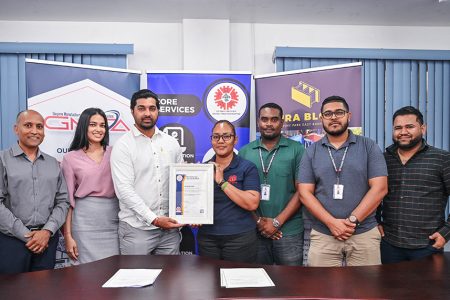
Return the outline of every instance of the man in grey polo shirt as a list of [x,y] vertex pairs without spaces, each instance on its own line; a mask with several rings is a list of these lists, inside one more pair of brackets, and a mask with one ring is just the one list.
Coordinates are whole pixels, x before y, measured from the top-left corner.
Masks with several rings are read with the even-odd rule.
[[56,159],[40,151],[39,146],[44,138],[44,119],[37,111],[27,110],[18,114],[14,129],[19,141],[9,149],[0,152],[0,273],[16,273],[49,269],[53,269],[55,264],[56,249],[58,241],[58,230],[64,223],[69,206],[67,188]]
[[322,139],[306,149],[300,164],[298,189],[301,200],[313,217],[308,263],[309,266],[342,266],[343,260],[347,266],[373,265],[380,264],[380,244],[381,238],[375,217],[375,211],[387,191],[387,170],[385,160],[379,147],[369,138],[354,135],[348,128],[351,116],[347,102],[344,98],[337,96],[332,96],[325,99],[322,104],[320,117],[326,134]]

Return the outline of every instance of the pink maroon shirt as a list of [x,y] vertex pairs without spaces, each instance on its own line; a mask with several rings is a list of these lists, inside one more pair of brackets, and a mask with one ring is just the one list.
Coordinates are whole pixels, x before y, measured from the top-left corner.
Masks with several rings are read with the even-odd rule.
[[105,152],[102,160],[99,164],[86,155],[86,154],[82,149],[74,151],[71,151],[64,155],[61,165],[62,171],[66,181],[69,194],[70,203],[72,207],[75,207],[75,199],[89,196],[110,198],[114,198],[115,196],[114,188],[111,174],[110,161],[111,152],[112,148],[108,146]]

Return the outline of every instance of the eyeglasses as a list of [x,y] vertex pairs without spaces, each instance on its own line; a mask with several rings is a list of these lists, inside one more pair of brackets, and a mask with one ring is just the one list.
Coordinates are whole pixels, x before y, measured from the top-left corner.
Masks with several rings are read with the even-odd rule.
[[231,140],[232,136],[233,137],[235,136],[232,134],[225,134],[221,135],[217,134],[213,134],[211,137],[211,141],[212,140],[216,142],[220,141],[220,138],[222,138],[224,142]]
[[322,117],[326,119],[332,119],[333,116],[337,117],[335,118],[340,118],[344,117],[346,113],[348,113],[347,111],[338,109],[340,110],[332,111],[326,111],[321,113]]

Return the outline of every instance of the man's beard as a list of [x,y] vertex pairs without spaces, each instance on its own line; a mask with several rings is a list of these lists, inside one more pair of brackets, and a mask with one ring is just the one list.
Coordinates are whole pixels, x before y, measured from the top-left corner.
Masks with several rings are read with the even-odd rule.
[[269,135],[262,133],[264,132],[259,132],[261,133],[261,137],[265,139],[266,140],[274,140],[280,137],[281,135],[281,133],[276,133],[274,132],[273,134],[269,134]]
[[139,127],[144,130],[149,130],[155,127],[156,123],[156,122],[157,121],[153,122],[153,119],[152,121],[149,125],[147,122],[147,124],[142,121],[138,124]]
[[336,131],[331,131],[326,128],[328,127],[323,126],[324,129],[326,133],[332,136],[339,136],[346,132],[348,128],[349,124],[348,120],[345,124],[343,124],[341,129]]
[[145,130],[149,130],[153,128],[154,128],[155,124],[155,123],[150,124],[152,125],[145,125],[142,123],[141,122],[140,127]]
[[421,135],[417,137],[413,139],[412,138],[408,144],[401,144],[396,140],[394,140],[394,144],[399,148],[403,150],[408,150],[413,148],[421,142],[423,137]]

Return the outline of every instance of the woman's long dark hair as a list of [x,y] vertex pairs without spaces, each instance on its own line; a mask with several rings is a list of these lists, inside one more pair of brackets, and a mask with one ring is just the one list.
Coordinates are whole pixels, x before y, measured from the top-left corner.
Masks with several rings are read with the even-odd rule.
[[101,144],[105,150],[109,143],[109,132],[108,123],[106,115],[102,109],[96,108],[86,108],[81,114],[78,122],[73,140],[69,148],[69,151],[77,150],[82,149],[89,149],[89,142],[87,134],[91,117],[98,114],[103,117],[105,124],[105,134]]

